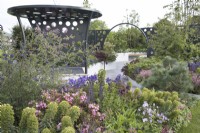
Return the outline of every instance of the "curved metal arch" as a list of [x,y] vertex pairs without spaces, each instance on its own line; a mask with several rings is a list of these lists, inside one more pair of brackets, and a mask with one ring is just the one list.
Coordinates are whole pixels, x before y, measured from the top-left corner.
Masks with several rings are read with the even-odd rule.
[[120,25],[122,25],[126,24],[127,26],[127,24],[135,27],[141,31],[146,40],[147,45],[148,43],[148,38],[144,32],[137,26],[133,24],[129,23],[120,23],[112,27],[108,33],[107,32],[106,38],[108,34],[116,27]]
[[3,27],[0,23],[0,30],[3,31]]

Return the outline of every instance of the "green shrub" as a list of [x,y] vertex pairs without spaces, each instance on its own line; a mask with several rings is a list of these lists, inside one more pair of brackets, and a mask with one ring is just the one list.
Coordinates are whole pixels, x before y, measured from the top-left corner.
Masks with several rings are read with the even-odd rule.
[[157,90],[171,91],[184,92],[188,92],[188,91],[193,89],[192,81],[190,76],[189,73],[186,63],[180,62],[176,61],[178,60],[173,59],[170,57],[165,57],[161,65],[157,65],[152,68],[152,75],[143,81],[142,84],[145,87],[149,88],[153,88]]
[[34,115],[30,115],[27,119],[27,132],[30,133],[38,133],[39,126],[37,117]]
[[44,128],[46,129],[43,129],[41,133],[51,133],[51,132],[48,128]]
[[61,132],[62,133],[75,133],[75,129],[72,127],[68,127],[64,128]]
[[[157,91],[144,88],[140,91],[137,91],[138,97],[133,91],[133,98],[132,96],[133,102],[136,106],[137,104],[137,110],[136,114],[138,115],[138,119],[143,121],[144,119],[148,120],[146,124],[144,124],[150,126],[147,128],[149,131],[149,133],[152,129],[152,128],[156,129],[155,128],[151,123],[150,121],[151,119],[153,123],[157,125],[157,129],[160,130],[161,130],[163,125],[162,124],[168,125],[173,131],[177,132],[181,127],[181,126],[186,125],[190,122],[190,117],[191,113],[188,107],[182,103],[181,102],[177,92]],[[158,116],[159,116],[163,115],[164,121],[163,120],[157,121],[162,118],[158,117],[153,117],[150,115],[145,115],[143,114],[144,110],[142,109],[145,109],[148,113],[148,110],[151,110],[152,114],[159,114]]]
[[122,73],[123,71],[124,75],[126,75],[135,80],[140,71],[144,69],[144,70],[148,70],[152,68],[152,66],[159,63],[161,61],[157,58],[153,57],[149,58],[138,58],[131,62],[127,64],[122,68]]
[[129,132],[130,129],[135,128],[140,128],[140,124],[137,122],[135,112],[136,110],[137,109],[132,107],[132,102],[129,101],[130,99],[131,98],[127,97],[129,100],[127,100],[123,97],[118,94],[118,90],[114,87],[116,87],[115,84],[111,84],[110,88],[107,90],[105,90],[104,96],[101,109],[104,113],[105,112],[106,117],[105,120],[105,126],[108,132]]
[[64,116],[61,121],[62,125],[62,129],[64,130],[65,128],[69,126],[72,127],[73,125],[71,118],[72,117],[66,116]]
[[61,101],[63,102],[60,102],[58,106],[58,110],[56,116],[56,121],[57,123],[61,120],[63,116],[69,115],[69,110],[71,105],[66,101]]
[[55,121],[55,117],[57,112],[58,106],[59,105],[55,102],[52,102],[48,104],[46,111],[41,123],[41,127],[42,129],[45,128],[55,129],[55,124],[56,126]]
[[72,106],[69,111],[69,114],[71,118],[72,122],[76,122],[78,119],[80,115],[80,108],[77,106]]
[[37,133],[38,131],[38,121],[36,116],[35,115],[35,111],[37,111],[33,108],[26,107],[28,108],[23,109],[21,119],[19,125],[19,131],[23,133],[27,132],[32,133]]
[[199,127],[200,123],[200,118],[199,120],[200,116],[200,102],[199,102],[191,108],[192,116],[191,122],[186,126],[182,126],[178,132],[179,133],[196,133],[200,131],[200,125]]
[[149,133],[160,132],[167,127],[168,131],[172,131],[176,132],[180,129],[182,125],[186,125],[189,123],[191,114],[189,108],[184,104],[180,100],[178,92],[157,91],[145,88],[141,89],[136,88],[134,91],[128,91],[122,94],[119,90],[118,86],[110,84],[109,88],[106,92],[104,96],[103,103],[101,110],[106,113],[105,124],[106,129],[111,132],[130,132],[130,130],[134,131],[135,128],[140,129],[144,129],[140,131]]
[[12,133],[13,131],[14,118],[14,114],[13,107],[8,104],[4,104],[0,106],[0,123],[1,131],[4,133]]

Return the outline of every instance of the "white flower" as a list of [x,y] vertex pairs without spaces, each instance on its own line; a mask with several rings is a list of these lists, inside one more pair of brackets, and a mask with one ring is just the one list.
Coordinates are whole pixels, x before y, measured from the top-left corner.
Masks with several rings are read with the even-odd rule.
[[147,118],[143,118],[142,120],[143,122],[147,122],[149,120]]
[[145,115],[145,111],[144,110],[142,114]]
[[148,107],[148,104],[145,100],[142,106],[144,107]]

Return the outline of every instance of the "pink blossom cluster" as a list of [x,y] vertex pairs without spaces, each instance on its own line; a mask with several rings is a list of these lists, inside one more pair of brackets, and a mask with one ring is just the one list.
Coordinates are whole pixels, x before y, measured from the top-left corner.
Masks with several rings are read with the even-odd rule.
[[60,102],[61,100],[61,94],[56,91],[58,90],[49,90],[45,91],[42,91],[42,98],[47,101],[50,102],[51,101],[55,101]]
[[40,110],[48,108],[47,107],[47,106],[45,102],[41,101],[37,103],[36,104],[36,109]]
[[194,74],[192,76],[192,81],[194,85],[194,86],[199,87],[200,87],[200,75]]
[[35,111],[36,116],[40,116],[39,115],[41,112],[41,110],[45,110],[47,108],[47,104],[45,102],[41,101],[39,102],[37,102],[36,105],[36,113]]
[[42,97],[48,101],[50,101],[51,100],[51,96],[49,92],[50,91],[42,91]]
[[[90,128],[92,128],[90,124],[88,124],[84,123],[82,129],[81,128],[81,133],[89,133],[90,131],[89,132]],[[99,127],[98,127],[94,130],[97,132],[103,132],[103,131],[105,128],[101,126]]]
[[90,125],[85,123],[83,123],[83,126],[81,130],[81,133],[88,133],[89,131]]
[[90,110],[93,117],[98,117],[99,119],[99,120],[103,121],[105,118],[105,114],[99,112],[99,105],[97,104],[91,103],[93,104],[89,104],[88,107]]
[[89,108],[91,112],[94,117],[97,116],[97,115],[99,111],[99,105],[92,103],[94,104],[89,104],[88,107]]
[[74,97],[68,93],[64,93],[66,94],[62,97],[71,104],[73,103]]
[[152,71],[150,70],[141,70],[139,74],[139,76],[143,78],[147,78],[152,75]]
[[87,100],[87,96],[86,92],[82,92],[82,94],[80,96],[80,103],[85,103]]

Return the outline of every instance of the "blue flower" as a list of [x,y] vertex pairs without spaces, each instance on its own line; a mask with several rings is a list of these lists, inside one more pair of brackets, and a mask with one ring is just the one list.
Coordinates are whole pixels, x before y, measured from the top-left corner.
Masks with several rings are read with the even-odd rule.
[[106,79],[106,83],[108,83],[108,84],[112,82],[112,81],[109,77],[107,78]]
[[88,77],[88,81],[93,82],[95,82],[97,79],[97,75],[92,75]]
[[116,83],[121,81],[121,74],[117,75],[117,76],[114,81],[115,83],[116,81]]

